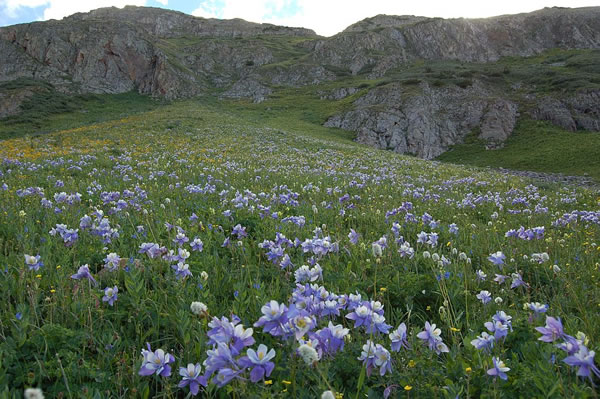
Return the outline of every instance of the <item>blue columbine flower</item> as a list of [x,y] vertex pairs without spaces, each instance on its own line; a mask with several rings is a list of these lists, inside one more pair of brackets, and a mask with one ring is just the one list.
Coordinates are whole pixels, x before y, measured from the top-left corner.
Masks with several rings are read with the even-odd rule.
[[477,349],[486,351],[490,352],[493,347],[495,342],[495,337],[485,332],[482,332],[478,337],[471,341],[471,344]]
[[288,321],[287,315],[288,309],[284,304],[279,304],[276,300],[272,300],[261,308],[262,315],[254,325],[256,327],[263,327],[263,332],[268,333],[274,336],[282,336],[285,332],[283,327]]
[[189,265],[182,262],[180,262],[176,265],[171,266],[175,270],[176,278],[179,280],[185,279],[187,277],[192,275],[191,271],[189,269]]
[[90,272],[89,267],[86,263],[85,265],[79,267],[78,272],[72,275],[71,276],[72,279],[78,279],[76,280],[83,279],[87,279],[91,282],[92,282],[95,287],[97,284],[96,280],[93,277]]
[[585,377],[592,379],[591,373],[595,374],[598,377],[600,377],[600,370],[596,366],[594,361],[595,351],[589,351],[588,348],[581,344],[578,352],[574,354],[563,359],[563,362],[573,367],[578,367],[577,374],[578,376]]
[[243,367],[252,369],[250,373],[250,380],[253,382],[257,382],[262,379],[270,376],[275,366],[270,360],[275,357],[275,350],[271,349],[269,350],[267,346],[261,343],[256,351],[250,348],[247,350],[246,355],[239,359],[239,364]]
[[409,349],[407,338],[407,328],[405,323],[401,323],[398,328],[390,333],[389,337],[392,343],[391,346],[392,351],[399,352],[401,348]]
[[190,244],[192,251],[202,252],[203,248],[203,243],[201,239],[196,237]]
[[560,338],[564,338],[565,334],[563,328],[560,318],[556,318],[548,316],[546,318],[546,323],[545,327],[536,327],[535,329],[543,335],[537,339],[544,342],[552,342]]
[[104,267],[108,269],[110,272],[118,270],[120,263],[120,257],[115,253],[109,253],[104,260],[106,262],[105,263]]
[[205,387],[207,386],[207,378],[200,375],[201,371],[201,366],[199,363],[195,364],[189,363],[186,368],[182,367],[180,368],[179,373],[183,378],[178,385],[178,387],[182,388],[186,386],[189,386],[190,391],[193,396],[197,395],[199,391],[199,386],[201,385]]
[[24,256],[25,260],[25,264],[28,266],[29,270],[38,271],[43,265],[40,255],[38,255],[34,256],[25,254]]
[[495,265],[499,266],[501,270],[504,264],[504,261],[507,257],[500,251],[497,252],[489,255],[487,259]]
[[103,302],[108,302],[109,306],[113,306],[115,301],[117,300],[118,286],[113,286],[115,287],[106,287],[104,290],[104,295],[102,299]]
[[488,303],[492,300],[492,297],[489,291],[485,290],[481,290],[479,294],[476,295],[477,299],[479,299],[484,305]]
[[350,229],[350,234],[349,232],[348,237],[349,239],[351,244],[355,245],[358,243],[360,236],[354,229]]
[[499,360],[496,356],[492,358],[493,363],[493,367],[491,369],[487,370],[487,374],[491,376],[498,377],[504,380],[507,380],[507,376],[506,372],[510,370],[510,368],[506,367],[503,361]]
[[141,353],[144,359],[141,367],[139,371],[139,375],[144,376],[149,376],[153,374],[159,375],[163,377],[167,377],[171,375],[171,367],[167,364],[174,362],[175,358],[171,354],[167,353],[162,349],[158,349],[152,352],[149,342],[147,345],[148,349],[143,349]]
[[427,321],[426,321],[424,330],[417,334],[417,337],[422,340],[428,345],[429,349],[434,350],[438,354],[445,352],[449,352],[448,348],[443,342],[441,336],[441,330],[438,328],[436,328],[436,324],[431,324]]

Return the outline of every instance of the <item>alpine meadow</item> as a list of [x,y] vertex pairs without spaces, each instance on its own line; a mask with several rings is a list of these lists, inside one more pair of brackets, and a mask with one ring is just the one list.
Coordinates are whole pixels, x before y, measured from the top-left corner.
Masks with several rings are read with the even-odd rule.
[[308,30],[233,20],[211,20],[160,9],[127,7],[101,9],[63,19],[0,28],[0,89],[0,351],[0,399],[46,398],[597,398],[600,372],[595,354],[600,341],[600,9],[542,9],[535,13],[476,20],[378,16],[357,23],[329,39]]

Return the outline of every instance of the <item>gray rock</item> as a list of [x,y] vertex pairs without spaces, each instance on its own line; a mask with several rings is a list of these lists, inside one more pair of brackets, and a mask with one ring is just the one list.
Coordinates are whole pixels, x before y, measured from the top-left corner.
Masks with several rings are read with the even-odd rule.
[[353,110],[332,117],[326,121],[325,126],[334,127],[355,131],[359,142],[383,149],[387,149],[400,153],[412,154],[428,159],[438,156],[451,146],[462,141],[466,135],[476,130],[480,130],[480,138],[496,142],[504,141],[513,131],[517,116],[517,106],[513,103],[497,97],[490,93],[478,83],[465,89],[457,87],[445,88],[433,88],[426,84],[422,84],[418,93],[407,91],[397,82],[385,86],[377,87],[355,101]]
[[320,92],[320,99],[325,100],[323,99],[332,100],[340,100],[356,93],[358,89],[354,87],[344,87],[342,88],[338,88],[326,93],[327,92]]
[[494,142],[502,142],[507,139],[514,129],[517,118],[517,105],[511,102],[503,99],[498,99],[490,103],[489,104],[480,122],[480,131],[479,138],[482,139]]
[[29,97],[33,96],[34,92],[29,89],[23,89],[21,90],[13,90],[5,92],[0,91],[0,118],[4,118],[10,116],[17,115],[20,111],[21,106],[24,101]]
[[271,89],[250,78],[242,79],[233,84],[231,88],[221,95],[226,98],[251,98],[256,103],[262,102],[272,93]]
[[548,97],[542,98],[531,112],[532,117],[538,120],[544,120],[549,122],[566,130],[573,131],[579,130],[600,131],[600,90],[594,89],[579,92],[572,96],[560,99]]
[[567,107],[559,100],[547,96],[542,98],[535,108],[531,112],[531,116],[536,119],[548,121],[557,126],[561,127],[566,130],[572,131],[576,131],[576,124],[572,117],[571,113]]

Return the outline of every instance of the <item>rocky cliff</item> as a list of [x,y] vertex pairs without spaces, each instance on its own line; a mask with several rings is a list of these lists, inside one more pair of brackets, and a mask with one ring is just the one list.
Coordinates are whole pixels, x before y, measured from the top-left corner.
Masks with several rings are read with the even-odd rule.
[[[596,65],[600,58],[600,7],[572,9],[548,8],[531,13],[483,19],[450,19],[380,15],[358,22],[331,38],[318,37],[312,30],[252,23],[241,20],[220,20],[199,18],[168,10],[129,6],[122,9],[108,8],[73,15],[60,21],[39,22],[0,28],[0,118],[19,112],[19,103],[36,95],[35,87],[13,85],[5,91],[1,83],[18,79],[42,81],[65,93],[119,93],[135,90],[141,93],[170,99],[206,95],[263,102],[282,87],[314,87],[314,98],[345,104],[325,121],[325,125],[356,131],[358,141],[382,148],[432,159],[471,134],[489,142],[491,148],[500,145],[512,132],[520,116],[548,121],[569,130],[600,130],[600,70]],[[533,57],[521,62],[522,69],[497,71],[499,62],[507,57],[520,60],[552,52],[556,49],[580,51],[585,62],[564,60],[536,65]],[[549,80],[540,80],[547,71]]]

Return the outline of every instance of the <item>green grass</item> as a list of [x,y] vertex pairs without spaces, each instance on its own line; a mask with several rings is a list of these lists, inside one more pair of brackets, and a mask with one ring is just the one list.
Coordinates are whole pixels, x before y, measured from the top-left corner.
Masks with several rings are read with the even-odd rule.
[[0,119],[0,139],[4,139],[26,135],[44,134],[53,131],[74,128],[126,117],[130,115],[154,109],[164,102],[150,97],[133,92],[118,94],[89,94],[72,96],[57,91],[50,85],[44,82],[34,81],[22,81],[18,82],[10,82],[0,88],[4,90],[12,90],[29,88],[35,93],[21,105],[22,112],[17,115]]
[[600,182],[600,133],[594,132],[569,132],[545,122],[522,118],[518,123],[513,134],[506,142],[503,148],[495,150],[486,150],[484,142],[477,140],[474,135],[466,140],[464,144],[456,145],[449,151],[436,158],[441,161],[480,166],[501,167],[513,169],[555,173],[562,173],[568,175],[582,175],[586,174]]

